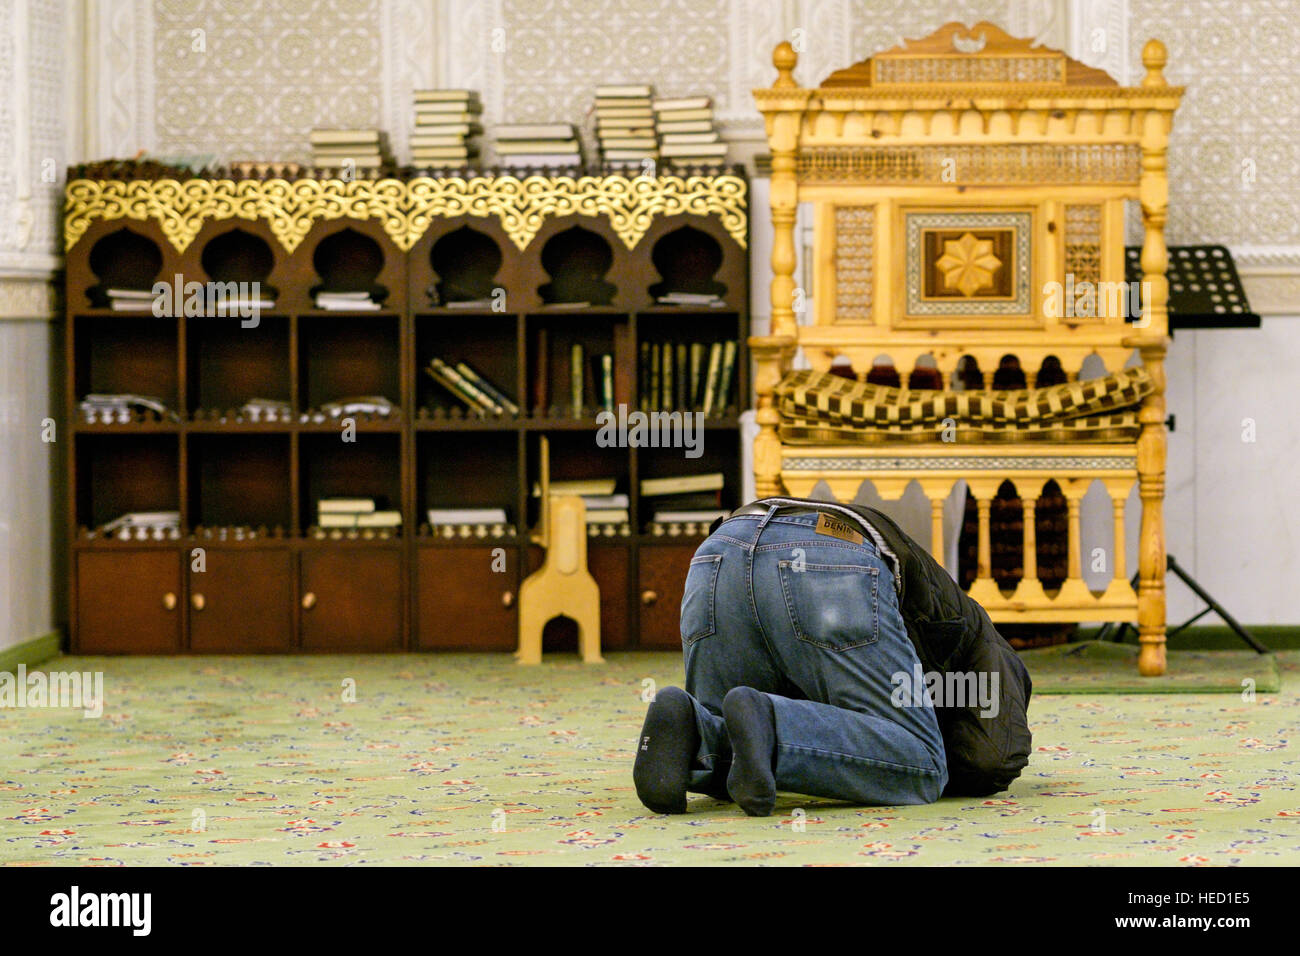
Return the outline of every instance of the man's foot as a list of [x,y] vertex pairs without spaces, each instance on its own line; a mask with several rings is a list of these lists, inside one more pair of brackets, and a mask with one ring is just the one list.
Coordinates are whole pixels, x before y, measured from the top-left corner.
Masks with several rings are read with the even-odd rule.
[[650,706],[638,741],[633,776],[638,797],[647,808],[658,813],[680,814],[686,812],[686,795],[691,763],[699,748],[700,738],[696,724],[693,704],[689,696],[679,688],[669,687],[658,692]]
[[774,767],[776,743],[775,714],[771,698],[753,688],[741,686],[729,691],[723,701],[722,710],[733,752],[731,767],[727,777],[727,788],[731,797],[749,816],[769,816],[773,811],[776,794]]

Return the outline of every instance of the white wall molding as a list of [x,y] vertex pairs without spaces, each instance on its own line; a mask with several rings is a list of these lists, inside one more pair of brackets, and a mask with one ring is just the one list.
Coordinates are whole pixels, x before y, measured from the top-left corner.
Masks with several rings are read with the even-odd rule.
[[0,322],[13,321],[50,321],[58,317],[58,291],[52,279],[20,278],[0,275]]
[[437,66],[442,57],[437,54],[439,37],[436,28],[443,3],[426,0],[381,0],[382,93],[383,127],[387,129],[391,148],[395,156],[401,161],[409,160],[409,140],[413,123],[413,90],[434,86]]
[[89,158],[129,158],[141,149],[153,149],[156,145],[154,85],[155,81],[154,15],[152,0],[87,0],[86,39],[86,59],[88,91],[86,151]]
[[1300,317],[1300,245],[1238,245],[1230,249],[1252,310],[1262,316],[1283,316]]

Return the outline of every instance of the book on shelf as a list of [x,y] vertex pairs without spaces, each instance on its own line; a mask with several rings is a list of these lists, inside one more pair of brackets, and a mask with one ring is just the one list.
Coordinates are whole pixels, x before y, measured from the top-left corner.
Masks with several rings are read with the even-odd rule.
[[476,120],[467,118],[482,113],[482,104],[476,99],[467,98],[459,100],[415,100],[415,115],[439,118],[449,115],[456,116],[455,122],[472,122]]
[[719,508],[715,509],[681,510],[658,510],[654,512],[652,520],[656,523],[691,523],[708,524],[720,517],[726,517],[731,513],[725,509]]
[[581,343],[574,342],[571,347],[570,354],[570,411],[575,416],[581,415],[584,407],[585,389],[584,348]]
[[692,306],[718,307],[726,304],[718,294],[711,293],[667,292],[657,297],[657,302],[661,304]]
[[653,497],[689,493],[698,493],[721,490],[724,485],[724,476],[721,471],[701,474],[673,476],[660,478],[642,479],[640,483],[640,493],[642,497]]
[[352,129],[318,128],[309,132],[309,142],[314,147],[359,147],[370,146],[377,150],[382,145],[384,138],[381,131],[376,129]]
[[485,411],[498,416],[506,413],[507,409],[471,379],[439,358],[435,356],[425,368],[426,373],[455,397],[459,399],[472,410]]
[[376,500],[372,498],[350,497],[327,497],[318,499],[317,504],[318,514],[347,514],[370,513],[376,511]]
[[600,405],[604,410],[612,413],[614,409],[613,354],[606,353],[599,356],[600,370]]
[[727,151],[727,144],[720,142],[712,143],[667,143],[660,147],[660,153],[665,158],[705,158],[720,159],[725,158]]
[[101,525],[98,529],[107,535],[117,531],[143,529],[149,531],[179,529],[180,519],[180,511],[140,511],[125,513]]
[[411,151],[412,160],[418,162],[426,160],[433,161],[465,161],[478,155],[477,147],[457,146],[440,146],[438,147],[413,147]]
[[462,361],[456,363],[454,368],[464,378],[503,408],[508,414],[517,416],[520,412],[520,407],[488,379],[467,363]]
[[159,298],[151,289],[129,289],[117,287],[111,287],[104,291],[109,303],[109,307],[115,311],[152,311],[154,302]]
[[427,510],[427,520],[430,525],[479,525],[508,524],[507,510],[503,508],[467,508],[431,508]]
[[482,126],[476,123],[442,122],[435,122],[431,120],[417,120],[412,138],[413,142],[422,141],[427,137],[440,138],[450,136],[456,136],[462,139],[472,136],[481,134],[483,130]]
[[161,418],[173,420],[179,419],[177,413],[171,410],[160,397],[127,393],[114,394],[106,393],[91,393],[84,396],[79,404],[81,411],[93,419],[97,415],[106,419],[116,417],[120,420],[126,420],[134,410],[141,409],[153,412]]
[[[453,133],[432,132],[413,134],[409,140],[410,146],[414,149],[443,148],[462,148],[467,147],[466,139],[464,135]],[[477,145],[473,149],[477,152]]]
[[345,513],[339,512],[319,513],[317,517],[317,527],[329,529],[340,528],[399,528],[402,522],[400,512],[389,510],[358,513]]
[[413,102],[417,104],[426,104],[450,102],[477,102],[479,98],[478,90],[449,88],[447,89],[426,89],[413,91]]
[[738,346],[735,340],[727,340],[722,347],[721,368],[718,386],[714,395],[711,407],[719,413],[725,413],[729,405],[730,396],[735,369]]
[[501,124],[495,127],[494,131],[497,141],[540,140],[576,140],[575,127],[570,123],[557,123],[543,124]]
[[714,342],[709,346],[709,355],[704,390],[704,395],[701,409],[706,416],[711,413],[720,379],[723,350],[720,343]]
[[711,133],[715,132],[711,119],[700,121],[686,121],[656,122],[656,130],[662,137],[671,134],[690,134]]
[[501,156],[502,165],[509,167],[565,167],[582,165],[582,153],[531,153],[529,154],[513,154]]
[[389,417],[395,412],[395,404],[385,396],[373,395],[371,396],[347,396],[322,403],[318,408],[318,412],[331,418],[337,418],[353,415],[362,415],[378,417]]
[[716,143],[720,141],[720,134],[715,130],[708,132],[690,132],[666,133],[662,135],[662,144],[666,146],[682,144],[703,144]]
[[496,148],[498,155],[505,156],[524,154],[572,154],[580,152],[580,145],[577,139],[528,139],[530,140],[497,141]]
[[711,108],[695,108],[691,109],[667,110],[656,110],[656,117],[658,121],[664,123],[697,122],[707,121],[711,123],[713,119],[713,112]]
[[614,493],[612,494],[584,494],[580,495],[585,506],[589,509],[627,509],[630,503],[628,495],[623,493]]
[[316,294],[314,300],[316,309],[331,311],[378,311],[383,307],[374,300],[371,293],[362,291],[321,291]]
[[618,524],[629,522],[629,512],[627,508],[587,508],[585,518],[587,524],[605,524],[609,523]]
[[[606,496],[614,494],[617,483],[617,478],[590,478],[582,479],[551,480],[548,485],[550,495],[577,496],[581,497],[590,496]],[[535,482],[532,491],[532,497],[541,497],[541,485]]]
[[655,98],[652,103],[653,110],[662,114],[685,110],[711,110],[712,101],[708,95],[679,98]]
[[601,158],[606,163],[631,164],[658,158],[658,140],[654,129],[653,90],[649,85],[607,85],[597,87],[595,100],[596,132]]

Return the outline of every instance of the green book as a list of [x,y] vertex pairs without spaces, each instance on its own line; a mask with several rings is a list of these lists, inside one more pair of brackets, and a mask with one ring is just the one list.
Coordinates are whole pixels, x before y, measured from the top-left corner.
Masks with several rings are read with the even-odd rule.
[[724,343],[719,384],[715,405],[719,414],[725,414],[729,406],[732,383],[734,378],[737,355],[737,343],[732,339]]
[[661,383],[661,351],[657,344],[650,343],[650,380],[647,411],[654,411],[660,409]]
[[511,400],[488,380],[465,362],[458,362],[453,368],[471,384],[475,386],[511,415],[517,416],[520,410],[519,406]]
[[494,415],[503,415],[505,410],[492,397],[470,381],[441,359],[436,356],[429,362],[429,372],[435,379],[451,386],[473,399],[480,407]]
[[703,402],[703,388],[706,370],[704,366],[707,350],[706,344],[699,342],[695,342],[690,345],[690,380],[689,405],[692,410],[698,410],[702,408]]
[[674,358],[674,352],[672,343],[666,342],[661,345],[661,385],[660,408],[665,411],[673,410],[674,386],[674,376],[673,372]]
[[570,377],[570,397],[572,414],[576,417],[582,415],[584,400],[585,373],[584,366],[584,350],[582,344],[574,342],[571,348]]
[[712,413],[721,373],[722,344],[714,341],[709,347],[709,356],[703,407],[703,411],[706,416]]
[[601,386],[601,404],[604,409],[612,413],[614,408],[613,361],[613,355],[608,353],[600,355]]

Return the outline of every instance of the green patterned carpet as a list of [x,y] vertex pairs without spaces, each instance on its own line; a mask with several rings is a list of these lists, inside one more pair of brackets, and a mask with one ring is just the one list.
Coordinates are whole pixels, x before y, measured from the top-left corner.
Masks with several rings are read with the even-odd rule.
[[[841,864],[1009,864],[1294,865],[1300,861],[1300,762],[1293,739],[1300,740],[1300,651],[1277,654],[1284,690],[1243,701],[1241,693],[1036,695],[1030,713],[1036,748],[1029,767],[1010,791],[991,799],[945,799],[929,807],[861,808],[784,795],[771,819],[747,819],[736,807],[699,796],[686,816],[664,817],[643,810],[630,785],[631,754],[645,708],[642,692],[681,681],[679,655],[612,654],[604,667],[565,661],[521,669],[507,656],[163,658],[61,658],[46,667],[104,671],[107,704],[102,719],[85,719],[79,711],[0,709],[0,865],[454,864],[488,865]],[[355,703],[342,699],[355,680]]]

